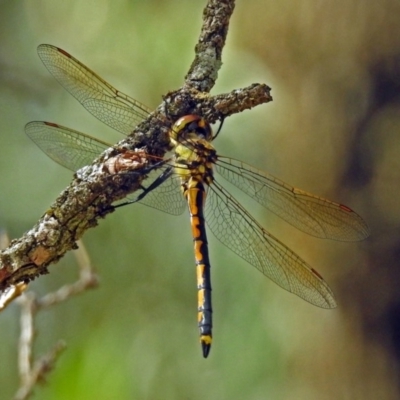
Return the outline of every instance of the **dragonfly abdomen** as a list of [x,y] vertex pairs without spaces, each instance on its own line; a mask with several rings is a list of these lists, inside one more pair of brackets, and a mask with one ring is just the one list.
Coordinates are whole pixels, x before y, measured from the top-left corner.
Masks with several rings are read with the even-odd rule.
[[208,356],[211,347],[212,337],[212,314],[211,291],[210,266],[204,216],[203,212],[206,198],[206,192],[203,183],[194,177],[191,177],[183,186],[184,195],[188,203],[193,240],[197,274],[198,304],[198,323],[200,334],[200,340],[204,357]]

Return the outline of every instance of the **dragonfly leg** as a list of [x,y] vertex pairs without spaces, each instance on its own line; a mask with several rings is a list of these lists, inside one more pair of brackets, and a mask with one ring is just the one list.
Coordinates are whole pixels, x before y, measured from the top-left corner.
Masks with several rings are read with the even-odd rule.
[[140,186],[143,191],[143,192],[134,199],[117,205],[114,207],[116,208],[130,204],[138,202],[144,198],[150,192],[158,187],[163,183],[171,176],[173,172],[173,168],[169,167],[154,180],[148,187]]

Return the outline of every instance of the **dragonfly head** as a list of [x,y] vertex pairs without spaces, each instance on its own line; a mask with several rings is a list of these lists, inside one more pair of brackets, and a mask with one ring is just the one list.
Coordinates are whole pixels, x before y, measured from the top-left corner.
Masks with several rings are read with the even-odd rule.
[[170,132],[170,137],[173,142],[182,142],[189,139],[204,139],[207,141],[211,141],[213,138],[213,133],[210,124],[203,118],[197,115],[192,114],[181,117],[174,124]]

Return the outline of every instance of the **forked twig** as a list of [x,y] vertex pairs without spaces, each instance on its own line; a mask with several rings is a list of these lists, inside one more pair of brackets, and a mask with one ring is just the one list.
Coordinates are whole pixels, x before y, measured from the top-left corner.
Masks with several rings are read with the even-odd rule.
[[82,243],[79,243],[80,247],[74,252],[79,268],[79,277],[77,281],[69,285],[65,285],[56,291],[38,299],[32,291],[22,294],[18,301],[21,306],[21,330],[19,342],[19,351],[18,360],[20,380],[20,386],[13,400],[23,400],[27,399],[31,396],[36,385],[45,381],[46,376],[54,367],[60,355],[66,346],[65,342],[61,340],[56,343],[46,354],[40,357],[35,362],[33,354],[33,346],[35,338],[35,317],[40,310],[53,306],[98,285],[98,278],[92,267],[87,253]]
[[[187,75],[183,87],[166,95],[162,104],[131,132],[128,137],[103,153],[90,165],[79,170],[70,185],[66,188],[34,226],[20,238],[13,240],[8,248],[0,252],[0,291],[6,291],[11,287],[18,288],[21,282],[27,283],[36,277],[47,272],[47,268],[50,264],[55,263],[68,251],[77,247],[76,243],[86,230],[97,225],[99,219],[114,211],[113,203],[125,197],[139,188],[152,160],[163,156],[169,145],[168,133],[174,119],[189,114],[203,115],[210,123],[261,104],[271,101],[270,88],[263,84],[253,84],[246,88],[215,96],[210,96],[209,92],[215,83],[221,64],[221,57],[234,5],[234,0],[208,0],[203,15],[203,23],[199,39],[195,49],[195,57]],[[130,174],[115,174],[107,167],[106,160],[128,151],[135,155],[135,163]],[[9,296],[10,301],[17,296],[16,292]],[[168,110],[167,116],[165,110],[167,104]],[[145,152],[149,157],[143,156]]]

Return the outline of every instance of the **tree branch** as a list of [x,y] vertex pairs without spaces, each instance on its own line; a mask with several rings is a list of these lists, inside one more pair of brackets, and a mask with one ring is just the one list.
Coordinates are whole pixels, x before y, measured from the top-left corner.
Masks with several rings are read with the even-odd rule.
[[[70,185],[66,188],[34,226],[20,238],[12,241],[7,249],[0,252],[0,291],[4,291],[12,285],[22,282],[28,282],[38,276],[46,273],[49,265],[58,261],[67,251],[77,248],[77,241],[87,229],[95,227],[100,219],[114,211],[113,203],[140,188],[141,184],[147,173],[169,148],[169,131],[175,119],[188,114],[196,114],[204,116],[210,123],[272,100],[269,87],[262,84],[254,84],[246,88],[215,96],[209,96],[208,92],[214,85],[221,62],[221,56],[234,6],[234,0],[209,0],[203,14],[204,18],[200,36],[195,49],[195,57],[182,88],[166,95],[163,103],[126,138],[104,152],[90,165],[79,170]],[[124,163],[123,173],[117,167]]]
[[223,1],[217,0],[209,1],[203,13],[203,23],[198,42],[195,48],[195,58],[185,79],[185,84],[203,92],[209,92],[215,84],[219,70],[222,64],[221,60],[223,47],[224,47],[228,30],[230,18],[234,9],[234,1],[225,0]]

